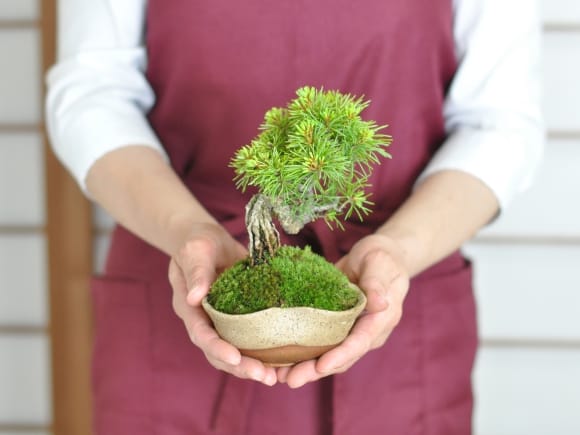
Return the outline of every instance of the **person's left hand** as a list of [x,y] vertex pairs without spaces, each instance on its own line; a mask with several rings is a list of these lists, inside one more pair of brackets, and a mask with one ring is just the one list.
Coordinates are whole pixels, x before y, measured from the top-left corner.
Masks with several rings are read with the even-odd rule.
[[278,381],[287,383],[291,388],[296,388],[330,375],[344,372],[366,353],[383,345],[401,318],[403,302],[409,287],[409,274],[405,266],[402,249],[393,239],[383,235],[373,234],[362,239],[354,245],[351,251],[336,264],[348,277],[364,291],[367,297],[366,309],[356,322],[347,338],[337,347],[326,353],[316,360],[309,360],[290,367],[284,367],[277,370]]

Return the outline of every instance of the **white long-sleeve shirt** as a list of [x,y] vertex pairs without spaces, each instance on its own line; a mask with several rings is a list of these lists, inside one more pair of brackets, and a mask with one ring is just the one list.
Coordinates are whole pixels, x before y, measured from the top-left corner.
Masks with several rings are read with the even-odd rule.
[[[540,102],[540,30],[537,0],[453,0],[455,49],[459,67],[446,98],[444,113],[448,137],[417,181],[437,171],[453,169],[469,173],[483,181],[495,194],[502,208],[518,193],[529,185],[533,174],[541,159],[544,139]],[[131,145],[145,145],[155,149],[167,158],[162,145],[147,122],[146,115],[154,104],[155,96],[144,75],[147,62],[144,44],[144,21],[147,0],[59,0],[59,60],[47,75],[48,93],[46,105],[47,124],[55,152],[84,190],[86,176],[91,166],[103,155],[120,147]]]

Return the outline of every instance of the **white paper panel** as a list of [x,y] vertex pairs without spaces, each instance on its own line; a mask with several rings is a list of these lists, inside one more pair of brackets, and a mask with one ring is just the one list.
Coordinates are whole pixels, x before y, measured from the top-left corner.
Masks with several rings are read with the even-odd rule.
[[44,156],[42,140],[39,134],[0,134],[0,225],[23,225],[42,226],[45,221],[44,191],[45,187],[44,176]]
[[0,0],[0,20],[30,20],[38,18],[39,14],[39,7],[38,0]]
[[551,32],[544,35],[544,75],[545,79],[544,98],[544,107],[548,127],[553,130],[580,130],[580,74],[580,32]]
[[483,338],[565,339],[580,340],[580,246],[570,245],[540,245],[478,244],[472,243],[466,247],[465,252],[476,262],[475,284],[479,310],[480,333]]
[[580,2],[577,0],[542,0],[542,13],[544,22],[552,24],[567,24],[569,23],[580,24]]
[[40,118],[40,87],[41,81],[39,43],[39,35],[36,29],[0,29],[0,59],[2,59],[2,80],[0,80],[0,123],[37,123]]
[[47,324],[48,311],[47,298],[47,268],[44,236],[39,235],[0,235],[0,325],[20,325],[43,326]]
[[107,253],[109,248],[110,240],[110,235],[99,235],[94,238],[93,247],[93,256],[94,262],[93,269],[96,274],[100,274],[104,271],[104,267]]
[[40,336],[0,336],[0,396],[0,423],[22,423],[47,425],[50,421],[51,409],[50,402],[49,357],[48,338]]
[[111,216],[107,214],[107,212],[97,205],[93,205],[93,212],[94,228],[102,230],[109,230],[113,228],[115,224],[115,222]]
[[476,435],[580,435],[580,350],[504,349],[483,348],[480,352],[474,378],[476,395],[476,408],[475,417]]
[[482,232],[482,236],[530,236],[580,237],[580,140],[550,140],[546,146],[544,159],[533,185],[529,190],[518,196],[497,221]]

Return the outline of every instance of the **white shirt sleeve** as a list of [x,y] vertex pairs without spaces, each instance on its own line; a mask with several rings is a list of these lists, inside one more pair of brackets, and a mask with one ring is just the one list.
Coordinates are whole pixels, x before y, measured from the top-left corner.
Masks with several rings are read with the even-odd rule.
[[541,160],[544,146],[544,129],[541,111],[541,80],[540,47],[541,29],[537,0],[454,0],[454,33],[459,67],[446,98],[444,113],[448,138],[418,179],[418,183],[432,173],[448,169],[461,170],[477,177],[494,192],[502,209],[510,202],[514,195],[526,189],[531,182],[533,175]]
[[[525,189],[541,159],[544,139],[540,102],[540,67],[539,62],[540,30],[537,0],[454,0],[454,32],[459,68],[447,96],[444,109],[448,138],[421,175],[418,182],[434,172],[449,169],[460,170],[474,175],[492,189],[503,208],[516,193]],[[93,163],[108,152],[121,147],[134,144],[149,146],[167,156],[146,118],[155,97],[144,76],[146,57],[143,38],[144,19],[147,0],[59,0],[59,62],[49,71],[46,110],[48,128],[55,152],[84,190],[86,176]]]
[[56,154],[85,191],[85,179],[91,166],[103,155],[115,149],[130,145],[142,145],[157,149],[167,161],[167,155],[145,117],[154,102],[154,95],[144,75],[146,63],[146,53],[143,43],[143,28],[146,0],[59,0],[58,62],[47,74],[48,91],[46,103],[46,115],[48,131]]

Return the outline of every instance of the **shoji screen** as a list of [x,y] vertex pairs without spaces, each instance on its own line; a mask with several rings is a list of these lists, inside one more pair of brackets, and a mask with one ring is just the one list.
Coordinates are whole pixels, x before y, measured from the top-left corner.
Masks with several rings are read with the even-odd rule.
[[41,44],[39,3],[35,0],[0,0],[0,243],[0,434],[46,434],[51,423],[50,364],[49,339],[47,332],[48,320],[48,282],[45,232],[44,157],[41,125]]
[[56,433],[60,435],[90,433],[88,358],[90,346],[90,310],[86,283],[91,271],[91,236],[89,208],[76,187],[45,147],[42,117],[43,73],[54,60],[55,12],[56,0],[0,0],[0,366],[0,435],[24,434],[33,435]]

